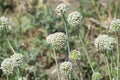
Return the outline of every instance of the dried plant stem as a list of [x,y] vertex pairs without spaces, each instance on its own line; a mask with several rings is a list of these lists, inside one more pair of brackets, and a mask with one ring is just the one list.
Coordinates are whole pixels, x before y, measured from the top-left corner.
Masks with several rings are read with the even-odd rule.
[[54,57],[56,65],[57,72],[58,80],[61,80],[59,70],[57,59],[57,54],[56,56],[55,48],[53,46]]

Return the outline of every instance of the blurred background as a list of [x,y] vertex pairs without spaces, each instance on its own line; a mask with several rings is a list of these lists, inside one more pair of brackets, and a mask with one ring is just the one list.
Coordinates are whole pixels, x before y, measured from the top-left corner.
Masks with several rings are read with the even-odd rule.
[[[102,75],[104,76],[102,80],[107,80],[108,78],[104,69],[104,64],[105,64],[102,59],[99,55],[99,51],[94,50],[94,39],[100,34],[113,34],[108,29],[110,22],[113,19],[120,18],[120,0],[0,0],[0,16],[5,16],[9,18],[10,24],[10,29],[7,31],[9,32],[8,36],[11,43],[16,52],[20,53],[25,55],[26,59],[26,62],[24,66],[22,66],[21,71],[21,75],[26,77],[29,80],[56,80],[57,75],[56,74],[55,63],[52,52],[52,48],[46,43],[46,36],[47,36],[52,33],[60,31],[65,33],[64,29],[64,25],[61,17],[56,15],[55,13],[55,9],[58,4],[63,2],[69,5],[70,5],[70,9],[68,13],[66,16],[71,12],[76,10],[80,12],[83,16],[83,18],[82,22],[79,26],[75,27],[67,27],[69,28],[69,32],[71,36],[71,38],[70,43],[72,51],[74,49],[80,50],[83,56],[80,63],[81,63],[81,67],[84,79],[86,80],[90,80],[90,77],[92,72],[82,49],[81,46],[77,33],[77,29],[79,29],[82,33],[83,38],[89,52],[89,55],[91,59],[93,67],[103,73]],[[6,42],[2,32],[0,32],[0,37],[1,39],[0,44],[3,45],[0,50],[0,56],[4,58],[8,57],[13,53]],[[66,50],[58,50],[57,53],[59,64],[64,61],[65,61],[66,57]],[[2,75],[2,71],[0,71],[1,76],[0,80],[4,80],[4,76]],[[66,79],[63,75],[62,80],[66,80]],[[3,59],[1,57],[0,59],[0,63],[1,63]]]

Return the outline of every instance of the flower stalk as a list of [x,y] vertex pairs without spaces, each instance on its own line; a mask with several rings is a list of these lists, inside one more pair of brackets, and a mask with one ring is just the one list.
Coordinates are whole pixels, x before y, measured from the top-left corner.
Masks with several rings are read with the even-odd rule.
[[65,15],[63,13],[63,18],[65,29],[67,40],[67,44],[68,52],[68,56],[70,53],[70,48],[69,39],[69,35],[67,27],[67,22],[65,18]]
[[57,72],[58,80],[61,80],[59,70],[57,58],[56,52],[54,46],[53,48],[54,58],[55,60]]

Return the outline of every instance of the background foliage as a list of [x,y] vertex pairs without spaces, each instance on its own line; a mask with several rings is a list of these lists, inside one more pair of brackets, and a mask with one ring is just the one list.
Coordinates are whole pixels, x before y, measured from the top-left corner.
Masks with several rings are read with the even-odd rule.
[[[82,35],[86,44],[88,52],[92,62],[93,67],[97,70],[103,73],[102,76],[104,76],[102,80],[108,80],[108,75],[106,75],[105,64],[101,56],[100,52],[94,49],[94,39],[100,34],[104,34],[104,33],[113,35],[113,33],[107,30],[109,26],[110,21],[113,19],[120,18],[120,8],[119,3],[120,5],[120,0],[60,0],[62,1],[56,0],[0,0],[0,16],[4,16],[3,15],[8,17],[10,21],[10,28],[8,36],[11,43],[16,52],[24,54],[26,57],[26,64],[22,67],[21,71],[21,75],[26,77],[30,80],[56,80],[56,75],[55,62],[53,56],[51,47],[46,43],[46,36],[50,34],[59,31],[63,31],[64,33],[64,28],[62,20],[62,18],[56,15],[54,11],[56,5],[62,2],[64,2],[73,6],[69,8],[73,9],[69,12],[76,10],[77,9],[83,16],[83,20],[81,24],[76,28],[77,27],[68,27],[70,32],[69,32],[71,36],[71,40],[70,45],[72,46],[71,49],[75,49],[80,50],[83,56],[80,63],[84,79],[86,80],[90,80],[90,77],[92,72],[86,58],[82,49],[81,46],[78,36],[76,36],[77,32],[77,29],[79,28],[80,31],[82,31]],[[0,63],[2,62],[3,58],[9,57],[12,53],[13,54],[6,41],[5,42],[5,37],[4,32],[0,31],[0,45],[2,45],[2,47],[0,47]],[[58,52],[57,54],[59,63],[63,62],[66,58],[65,57],[65,51],[57,51]],[[2,71],[0,71],[1,76],[0,80],[4,80],[4,76],[2,75]]]

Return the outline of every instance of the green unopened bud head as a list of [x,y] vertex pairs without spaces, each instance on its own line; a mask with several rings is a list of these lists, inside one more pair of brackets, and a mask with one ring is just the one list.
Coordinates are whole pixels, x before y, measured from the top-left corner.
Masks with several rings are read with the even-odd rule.
[[92,75],[92,80],[100,80],[101,78],[101,74],[98,72],[94,72]]
[[74,50],[70,52],[72,53],[69,54],[69,59],[72,60],[80,60],[81,56],[81,55],[80,51]]
[[117,20],[112,20],[110,24],[110,30],[113,31],[120,31],[120,19],[115,19]]

